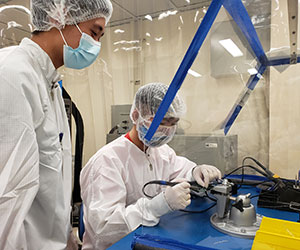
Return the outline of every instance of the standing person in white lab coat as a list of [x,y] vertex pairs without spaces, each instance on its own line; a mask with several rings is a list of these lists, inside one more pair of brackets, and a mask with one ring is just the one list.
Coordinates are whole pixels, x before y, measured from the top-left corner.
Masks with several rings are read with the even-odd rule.
[[[167,92],[168,86],[161,83],[151,83],[142,87],[137,91],[130,115],[134,125],[130,132],[101,148],[89,161],[82,171],[80,179],[82,196],[84,207],[84,215],[85,231],[83,239],[83,249],[105,249],[141,225],[150,226],[156,225],[162,215],[174,210],[183,209],[190,204],[190,185],[186,180],[190,181],[195,180],[202,186],[207,186],[211,180],[221,178],[221,173],[217,168],[207,165],[196,166],[196,164],[183,157],[177,156],[174,151],[166,144],[173,138],[178,120],[185,112],[184,104],[177,94],[162,122],[152,139],[148,141],[144,138],[163,98]],[[143,185],[151,180],[173,180],[176,178],[180,183],[172,187],[168,187],[164,190],[154,185],[147,187],[147,194],[156,196],[151,199],[146,198],[142,191]]]
[[69,129],[60,87],[58,85],[59,75],[56,69],[63,65],[70,68],[79,69],[86,67],[94,62],[100,51],[100,44],[99,40],[112,13],[112,5],[110,0],[31,0],[32,20],[34,30],[32,39],[24,38],[19,46],[5,48],[0,50],[0,198],[0,250],[53,250],[66,249],[71,233],[70,217],[71,205],[72,180],[71,147]]

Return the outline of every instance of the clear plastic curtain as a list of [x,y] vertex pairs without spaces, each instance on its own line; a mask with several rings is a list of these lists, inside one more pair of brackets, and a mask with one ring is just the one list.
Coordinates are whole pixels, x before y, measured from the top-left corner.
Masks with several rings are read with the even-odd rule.
[[[86,129],[85,134],[84,159],[85,163],[100,147],[106,144],[106,135],[112,127],[111,120],[111,105],[122,104],[131,104],[136,90],[141,86],[150,82],[161,82],[170,84],[196,31],[206,12],[208,6],[196,8],[188,8],[183,11],[168,11],[158,14],[151,19],[143,17],[115,26],[108,27],[102,43],[102,50],[96,63],[87,69],[80,71],[62,69],[64,84],[82,113]],[[187,113],[180,121],[178,133],[209,136],[214,135],[222,135],[222,131],[215,129],[226,117],[237,98],[243,89],[250,75],[248,70],[255,66],[255,61],[248,48],[241,42],[239,37],[241,34],[229,15],[222,9],[206,39],[179,92],[187,104]],[[238,152],[234,152],[240,164],[243,157],[249,154],[268,165],[268,113],[266,87],[267,74],[260,82],[248,101],[229,134],[238,136]],[[218,40],[231,38],[238,43],[244,54],[238,58],[234,58],[218,45]],[[270,25],[264,23],[262,34],[270,31]],[[269,45],[268,36],[264,35],[265,44]],[[196,150],[186,144],[186,151]],[[269,20],[268,12],[265,17]]]
[[[155,13],[147,13],[145,2],[139,1],[134,7],[137,12],[144,14],[136,18],[131,18],[123,22],[109,24],[102,42],[102,50],[98,59],[90,68],[78,71],[61,68],[63,82],[83,116],[85,127],[84,163],[100,148],[106,144],[106,134],[111,130],[111,105],[120,104],[131,104],[136,90],[141,86],[150,82],[161,82],[170,84],[197,29],[208,7],[192,4],[180,9],[173,6]],[[226,11],[222,8],[179,92],[187,104],[187,114],[180,122],[178,133],[195,134],[222,135],[222,130],[216,130],[226,117],[242,92],[256,64],[253,54],[245,39]],[[241,164],[244,156],[252,156],[284,177],[294,177],[297,167],[300,147],[298,138],[299,102],[297,87],[298,77],[298,65],[268,68],[252,93],[227,135],[237,135],[237,165]],[[246,7],[268,57],[289,55],[289,34],[287,0],[270,1],[266,0],[256,1],[248,0],[242,2]],[[23,37],[30,37],[31,26],[28,13],[29,1],[4,1],[0,6],[0,39],[1,47],[17,45]],[[241,56],[233,57],[219,42],[230,38],[242,52]],[[122,15],[116,6],[114,15]],[[154,8],[157,2],[153,1],[149,6]],[[6,7],[14,4],[20,7]],[[195,147],[186,150],[192,151]],[[152,14],[151,18],[146,14]]]

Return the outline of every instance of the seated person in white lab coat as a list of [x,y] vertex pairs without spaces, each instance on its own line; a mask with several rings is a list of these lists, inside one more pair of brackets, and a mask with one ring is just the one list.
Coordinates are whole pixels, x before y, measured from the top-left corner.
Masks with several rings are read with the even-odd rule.
[[[172,148],[166,144],[173,138],[178,120],[185,113],[185,105],[177,94],[165,117],[150,142],[144,138],[163,98],[167,92],[168,86],[161,83],[150,83],[140,88],[137,92],[132,106],[130,115],[134,125],[130,132],[101,148],[89,161],[82,171],[80,179],[82,196],[84,207],[84,213],[85,233],[83,239],[83,249],[105,249],[141,225],[148,226],[154,226],[159,223],[160,217],[168,212],[184,208],[190,204],[190,185],[187,181],[196,181],[203,186],[208,186],[209,182],[215,179],[221,178],[221,173],[217,168],[207,165],[198,166],[184,157],[177,156]],[[156,195],[153,199],[146,198],[142,191],[143,185],[151,180],[164,180],[168,181],[178,179],[180,183],[172,187],[165,188],[157,185],[151,185],[147,187],[147,194]]]

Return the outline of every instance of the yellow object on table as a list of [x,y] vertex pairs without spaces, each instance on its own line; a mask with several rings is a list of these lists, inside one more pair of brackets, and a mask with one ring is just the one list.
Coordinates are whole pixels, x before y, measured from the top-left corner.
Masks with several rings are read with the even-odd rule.
[[300,223],[283,220],[270,218],[266,217],[263,217],[259,230],[256,233],[252,247],[252,250],[285,250],[289,249],[294,250],[300,250]]

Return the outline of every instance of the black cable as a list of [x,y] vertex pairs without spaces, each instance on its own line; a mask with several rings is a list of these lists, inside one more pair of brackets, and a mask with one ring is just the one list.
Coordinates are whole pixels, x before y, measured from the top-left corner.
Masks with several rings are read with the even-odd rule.
[[223,179],[235,172],[245,167],[251,168],[255,170],[257,172],[269,179],[272,180],[275,178],[271,177],[267,174],[256,167],[255,167],[251,165],[244,165],[242,166],[237,168],[232,171],[224,176],[222,179]]
[[[153,180],[155,181],[151,181],[147,183],[143,186],[142,191],[143,193],[146,197],[151,199],[155,197],[155,195],[152,196],[147,194],[145,191],[146,186],[150,185],[151,184],[163,185],[162,184],[163,181],[159,180]],[[164,180],[165,184],[166,185],[171,186],[172,184],[171,182],[165,181]]]
[[[242,165],[242,166],[235,169],[228,174],[225,175],[222,179],[226,178],[226,177],[231,175],[233,173],[241,169],[243,170],[246,167],[253,169],[257,172],[264,176],[265,177],[270,181],[271,181],[275,182],[275,186],[274,184],[273,189],[277,187],[278,185],[282,185],[282,180],[273,177],[268,174],[269,173],[264,172],[256,167],[255,167],[251,165]],[[237,189],[240,189],[242,187],[244,180],[243,175],[244,177],[244,173],[243,173],[240,185]]]
[[215,202],[218,200],[214,198],[213,198],[208,195],[207,191],[205,191],[206,196],[204,196],[211,200]]
[[246,160],[249,159],[255,162],[259,167],[263,169],[266,174],[267,175],[263,175],[270,179],[273,179],[274,174],[269,170],[262,164],[259,161],[252,157],[248,156],[244,158],[242,162],[242,173],[241,183],[239,187],[237,188],[240,189],[242,187],[244,179],[244,168],[243,166],[246,166],[245,163]]
[[[154,196],[148,195],[145,191],[146,186],[150,185],[151,184],[161,185],[170,186],[174,186],[180,183],[178,182],[174,182],[159,180],[155,180],[147,183],[143,186],[142,191],[145,196],[152,199],[153,197],[154,199],[155,195]],[[217,200],[209,196],[206,190],[205,191],[206,196],[205,197],[215,202],[212,205],[205,209],[196,211],[190,210],[179,210],[179,211],[191,213],[203,213],[214,207],[217,203],[216,202]],[[191,185],[190,189],[194,191],[199,191],[198,188],[204,188],[199,185],[200,186],[195,186],[197,185],[196,182],[189,182]]]
[[[242,177],[240,186],[237,188],[239,190],[241,188],[244,181],[244,167],[242,169]],[[244,164],[243,162],[242,166],[244,166]]]
[[[154,198],[155,195],[152,196],[147,194],[145,191],[146,186],[150,185],[151,184],[162,185],[167,186],[171,186],[171,187],[176,185],[180,183],[181,182],[175,182],[160,180],[152,180],[154,181],[150,181],[143,186],[142,191],[145,196],[149,198]],[[190,190],[197,192],[198,192],[202,189],[208,190],[207,189],[197,184],[198,183],[194,181],[192,182],[188,182],[190,185]]]
[[244,163],[242,166],[242,176],[240,185],[237,187],[237,191],[238,190],[242,187],[244,180]]
[[254,162],[261,168],[271,177],[275,176],[274,175],[274,173],[272,172],[264,166],[264,165],[254,158],[249,156],[248,156],[244,158],[242,162],[242,165],[244,165],[245,161],[248,159],[252,160]]
[[235,179],[233,179],[229,177],[228,180],[229,180],[235,184],[239,185],[240,184],[246,185],[249,186],[257,186],[261,184],[267,183],[271,183],[272,182],[273,184],[273,181],[269,180],[270,179],[259,182],[248,183],[246,182],[245,184],[245,179],[243,183],[242,182]]
[[196,211],[195,209],[195,211],[191,210],[178,210],[182,212],[193,213],[203,213],[209,210],[215,206],[216,206],[217,203],[216,202],[214,203],[209,207],[205,209]]
[[109,134],[112,134],[121,126],[118,124],[112,128],[109,132]]

